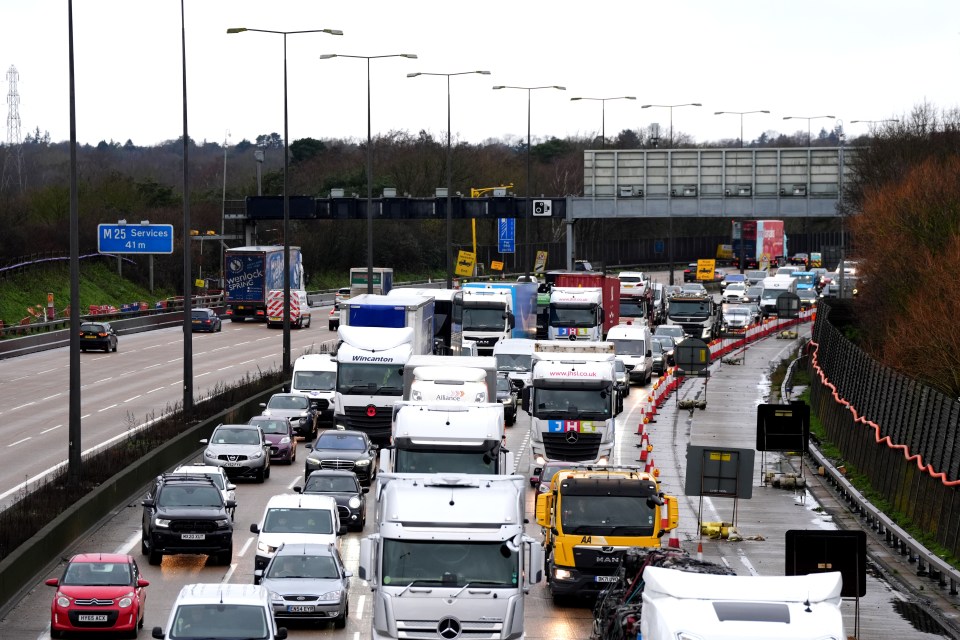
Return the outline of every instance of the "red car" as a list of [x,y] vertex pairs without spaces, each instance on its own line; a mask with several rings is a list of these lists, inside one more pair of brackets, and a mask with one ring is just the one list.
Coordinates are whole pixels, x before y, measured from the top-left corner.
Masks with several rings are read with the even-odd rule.
[[125,637],[136,638],[138,629],[143,627],[146,598],[145,588],[150,583],[141,576],[133,556],[121,554],[90,553],[75,555],[68,562],[61,578],[47,579],[46,585],[58,588],[52,602],[50,634],[52,638],[62,638],[65,632],[87,634],[101,634],[105,632],[116,632]]

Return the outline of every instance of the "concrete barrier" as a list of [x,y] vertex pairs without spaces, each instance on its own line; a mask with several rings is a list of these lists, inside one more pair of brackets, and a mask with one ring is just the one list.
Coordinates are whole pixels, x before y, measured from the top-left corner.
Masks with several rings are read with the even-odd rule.
[[203,448],[198,441],[211,435],[214,428],[221,423],[245,423],[251,416],[261,413],[259,404],[283,388],[282,384],[247,399],[192,427],[153,450],[150,454],[119,472],[74,504],[0,562],[0,617],[6,617],[9,612],[40,578],[51,571],[61,558],[78,539],[112,516],[119,506],[135,502],[139,509],[139,499],[146,485],[158,475],[197,455]]

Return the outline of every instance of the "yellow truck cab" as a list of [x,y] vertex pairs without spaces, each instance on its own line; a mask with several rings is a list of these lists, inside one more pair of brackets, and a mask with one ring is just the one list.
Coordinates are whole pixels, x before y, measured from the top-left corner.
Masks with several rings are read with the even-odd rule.
[[676,497],[662,495],[656,476],[631,466],[580,466],[558,472],[551,478],[549,491],[536,496],[536,521],[544,529],[544,551],[547,579],[555,602],[567,597],[594,597],[610,583],[614,581],[625,550],[631,547],[661,547],[661,537],[679,525],[678,502]]

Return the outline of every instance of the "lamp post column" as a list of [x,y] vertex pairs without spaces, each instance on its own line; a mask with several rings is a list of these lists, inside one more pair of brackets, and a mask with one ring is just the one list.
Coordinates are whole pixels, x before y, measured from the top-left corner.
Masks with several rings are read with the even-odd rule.
[[530,264],[530,228],[532,220],[532,202],[533,192],[531,178],[531,101],[532,89],[528,89],[528,125],[527,146],[526,150],[527,154],[526,162],[527,166],[527,189],[525,226],[524,275],[529,278],[531,269]]
[[367,294],[373,294],[373,241],[372,180],[372,144],[371,121],[371,97],[370,60],[369,56],[366,60],[367,66],[367,204]]
[[451,104],[450,75],[447,75],[447,165],[446,169],[447,177],[446,185],[447,189],[446,202],[446,254],[445,258],[446,266],[446,289],[452,289],[453,260],[452,255],[452,156],[451,129]]

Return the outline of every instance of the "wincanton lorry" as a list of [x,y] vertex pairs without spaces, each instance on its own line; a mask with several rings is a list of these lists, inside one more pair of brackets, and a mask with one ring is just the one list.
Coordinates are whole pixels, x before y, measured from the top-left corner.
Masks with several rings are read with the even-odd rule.
[[[262,322],[267,321],[267,295],[270,290],[284,288],[284,269],[283,246],[248,246],[226,249],[224,254],[225,276],[225,315],[233,321],[243,321],[250,317]],[[290,276],[289,289],[294,290],[302,290],[304,286],[302,259],[300,247],[290,246]]]
[[338,330],[337,367],[337,385],[334,400],[334,425],[340,428],[364,431],[376,445],[388,444],[391,434],[391,416],[394,403],[402,397],[404,366],[415,352],[414,344],[429,345],[432,341],[415,338],[413,328],[350,326],[340,326]]
[[[392,288],[393,276],[393,272],[392,268],[377,267],[372,267],[372,294],[385,295],[389,293]],[[367,267],[360,267],[356,268],[351,268],[349,273],[350,285],[350,297],[368,293],[368,271]]]
[[438,355],[460,355],[463,343],[463,333],[462,329],[463,315],[463,291],[458,289],[416,288],[393,288],[388,295],[416,295],[434,299],[434,353]]
[[541,580],[543,555],[539,543],[524,534],[525,506],[525,478],[515,475],[507,476],[442,473],[418,475],[380,475],[381,491],[376,533],[360,540],[359,576],[371,586],[372,628],[370,636],[373,640],[408,638],[479,638],[504,640],[524,638],[524,599],[526,591]]
[[553,274],[553,288],[550,295],[548,330],[548,339],[572,339],[594,341],[602,340],[610,329],[619,323],[620,282],[617,278],[598,273],[578,273],[561,272]]
[[460,473],[509,475],[513,473],[514,455],[501,446],[505,425],[502,407],[499,403],[469,403],[459,404],[399,401],[395,404],[392,445],[379,449],[380,473]]
[[593,597],[615,580],[625,549],[633,547],[659,547],[661,538],[679,525],[678,501],[675,497],[663,495],[656,476],[628,466],[602,467],[576,467],[556,473],[551,480],[549,491],[538,495],[536,499],[536,521],[544,530],[545,573],[555,602],[571,596]]
[[532,385],[521,390],[522,407],[531,417],[531,475],[538,473],[546,460],[570,461],[607,464],[612,453],[616,428],[615,417],[623,406],[616,389],[615,368],[615,348],[612,342],[556,341],[537,341],[534,347]]
[[414,343],[412,347],[414,353],[432,353],[434,330],[434,303],[431,298],[409,295],[405,296],[395,295],[361,294],[340,302],[340,326],[397,328],[408,327],[414,329]]
[[500,338],[536,338],[537,284],[530,282],[480,283],[466,283],[463,287],[463,338],[476,341],[479,355],[492,355],[493,347]]
[[744,269],[764,269],[784,265],[787,254],[787,238],[784,232],[784,222],[780,220],[747,220],[732,222],[732,248],[733,254],[732,265],[739,268],[742,257],[744,260]]

